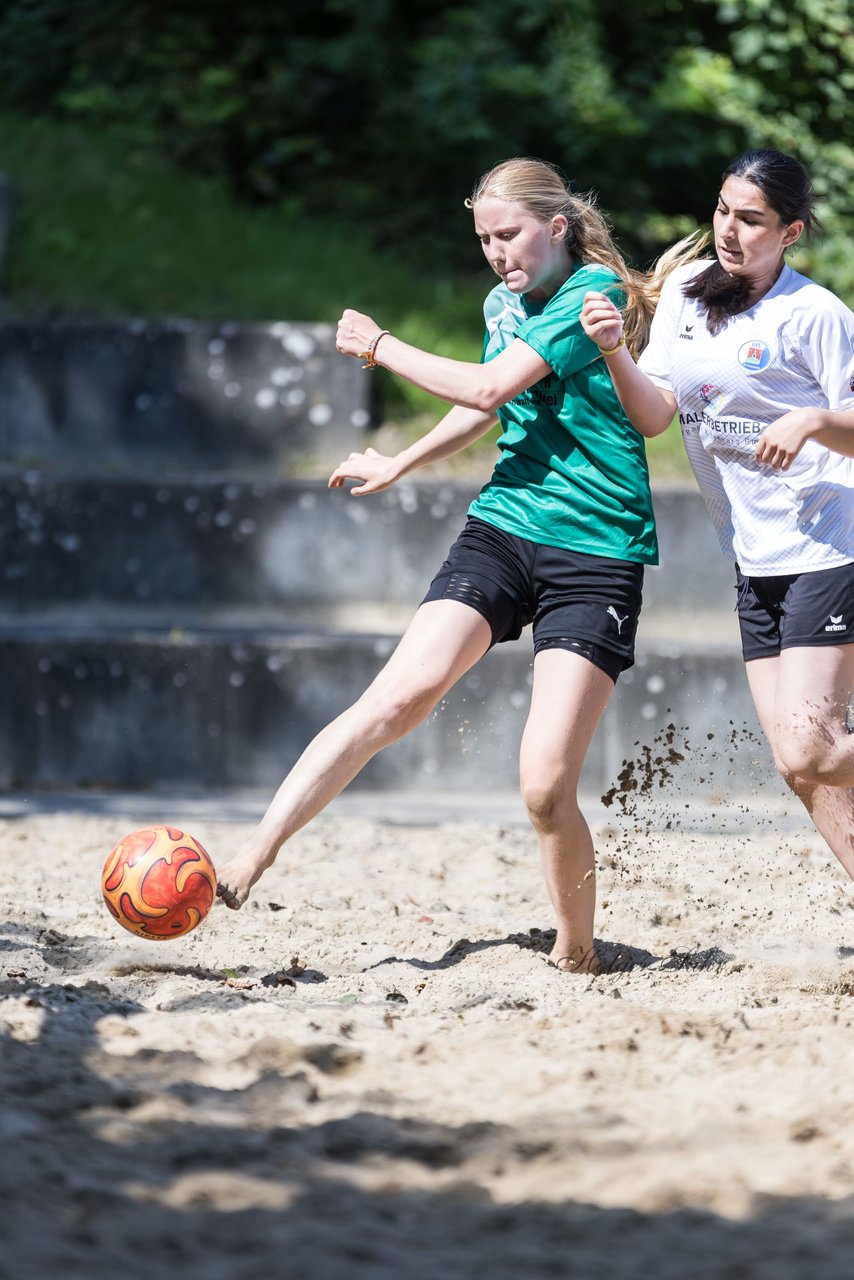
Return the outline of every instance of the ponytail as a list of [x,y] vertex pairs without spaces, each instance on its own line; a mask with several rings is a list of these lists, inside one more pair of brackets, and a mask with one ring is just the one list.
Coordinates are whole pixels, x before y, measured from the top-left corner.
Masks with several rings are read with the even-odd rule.
[[746,309],[751,290],[751,281],[745,276],[733,276],[726,272],[717,259],[705,269],[684,285],[682,291],[684,297],[698,301],[700,312],[705,315],[707,329],[712,336],[720,333],[726,326],[730,318]]
[[648,343],[652,320],[665,281],[672,271],[699,258],[708,242],[709,233],[699,230],[683,238],[661,255],[649,272],[640,272],[628,266],[608,236],[608,244],[593,240],[578,253],[580,260],[586,262],[600,262],[609,267],[619,276],[625,298],[622,308],[624,338],[633,357],[638,357]]

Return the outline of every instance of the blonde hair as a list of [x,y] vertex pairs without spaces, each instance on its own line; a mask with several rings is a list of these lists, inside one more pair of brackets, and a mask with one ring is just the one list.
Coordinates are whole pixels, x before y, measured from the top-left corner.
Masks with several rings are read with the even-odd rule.
[[472,209],[479,200],[490,197],[524,205],[540,222],[547,223],[560,213],[566,217],[568,224],[565,241],[568,252],[581,263],[597,263],[609,268],[618,276],[625,294],[623,314],[626,343],[633,355],[638,355],[647,344],[650,325],[664,281],[672,270],[699,257],[708,239],[708,233],[697,232],[681,240],[660,257],[649,272],[640,272],[628,266],[613,240],[610,229],[592,194],[573,194],[557,167],[546,162],[527,157],[515,157],[499,164],[482,176],[464,204]]

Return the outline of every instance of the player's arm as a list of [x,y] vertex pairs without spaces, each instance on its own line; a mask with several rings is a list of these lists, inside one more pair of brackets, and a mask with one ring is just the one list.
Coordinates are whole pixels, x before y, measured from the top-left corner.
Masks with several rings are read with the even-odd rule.
[[416,468],[448,457],[462,450],[486,433],[497,421],[495,413],[485,413],[455,405],[430,432],[394,456],[384,456],[369,448],[363,453],[352,453],[333,471],[328,483],[330,488],[341,488],[348,479],[361,481],[350,491],[356,495],[378,492],[388,487]]
[[639,368],[625,345],[620,345],[623,334],[623,320],[619,308],[603,293],[590,291],[585,294],[581,312],[581,324],[585,332],[602,351],[614,351],[602,356],[620,401],[629,419],[640,434],[648,438],[660,435],[670,424],[676,412],[676,400],[671,391],[659,387]]
[[494,413],[496,409],[550,374],[552,369],[541,356],[523,341],[516,339],[495,358],[483,364],[450,359],[421,350],[383,331],[371,318],[347,309],[338,324],[337,349],[345,354],[357,357],[373,348],[374,362],[448,403],[485,413]]
[[787,470],[806,442],[811,439],[842,455],[854,458],[854,409],[844,410],[831,410],[807,407],[790,411],[765,428],[756,446],[756,459],[782,471]]

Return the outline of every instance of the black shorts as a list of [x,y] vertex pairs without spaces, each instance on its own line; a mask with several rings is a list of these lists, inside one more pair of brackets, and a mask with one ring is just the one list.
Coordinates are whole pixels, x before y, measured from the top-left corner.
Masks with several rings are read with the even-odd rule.
[[581,654],[616,681],[619,674],[634,663],[634,642],[641,605],[644,569],[641,564],[547,546],[502,531],[474,517],[469,517],[422,602],[453,598],[469,605],[485,618],[492,629],[492,644],[517,639],[525,626],[532,622],[535,653],[547,648],[562,648]]
[[854,642],[854,563],[841,566],[796,574],[759,577],[743,575],[736,564],[737,609],[741,633],[743,658],[747,661],[778,655],[783,649],[798,647],[834,646]]

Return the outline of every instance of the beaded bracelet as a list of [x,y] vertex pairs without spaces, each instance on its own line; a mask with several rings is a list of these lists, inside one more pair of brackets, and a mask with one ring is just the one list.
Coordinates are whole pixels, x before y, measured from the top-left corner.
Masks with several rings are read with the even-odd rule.
[[389,334],[389,330],[381,330],[374,338],[367,349],[363,352],[359,353],[359,358],[366,362],[362,365],[362,369],[373,369],[379,366],[376,357],[376,349],[382,337]]
[[600,347],[599,350],[600,354],[604,356],[609,356],[614,354],[623,347],[625,346],[625,336],[622,334],[617,344],[613,347],[609,349],[604,349]]

